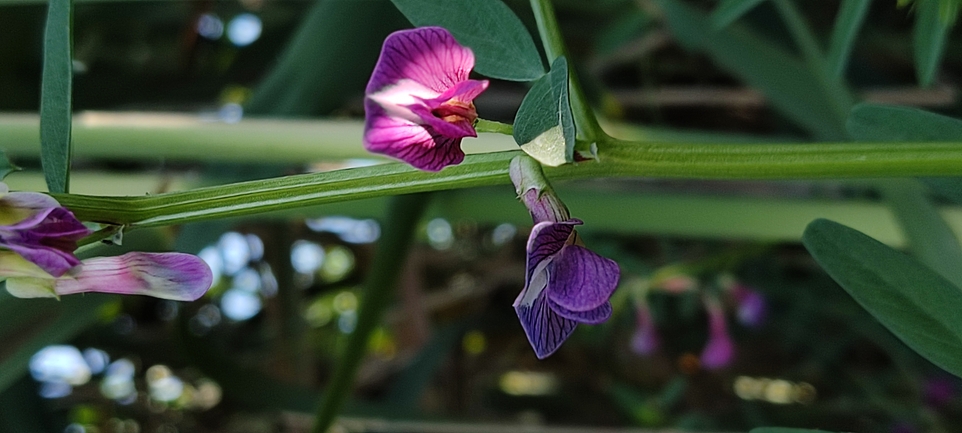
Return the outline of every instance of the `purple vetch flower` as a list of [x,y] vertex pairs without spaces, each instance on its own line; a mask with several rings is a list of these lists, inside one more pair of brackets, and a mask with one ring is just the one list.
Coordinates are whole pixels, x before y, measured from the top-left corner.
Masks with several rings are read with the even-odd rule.
[[613,311],[609,300],[618,283],[620,273],[617,263],[585,249],[574,228],[583,222],[569,217],[567,208],[557,198],[544,178],[539,164],[529,157],[521,156],[511,160],[509,173],[519,195],[531,214],[535,224],[531,231],[527,244],[527,258],[525,286],[513,304],[527,337],[539,359],[543,359],[556,351],[580,323],[595,324],[606,321]]
[[132,252],[120,256],[85,259],[72,273],[55,278],[21,257],[8,252],[0,252],[0,275],[6,276],[6,288],[14,296],[23,298],[50,297],[80,293],[95,292],[130,295],[143,295],[178,301],[193,301],[202,296],[212,285],[212,273],[207,264],[197,256],[181,253],[154,253]]
[[489,85],[487,80],[472,80],[467,77],[474,66],[474,56],[470,49],[460,45],[447,30],[439,27],[423,27],[391,33],[385,41],[378,61],[366,89],[364,146],[367,150],[401,159],[419,169],[437,172],[446,166],[460,163],[465,156],[459,145],[463,137],[477,137],[473,124],[478,117],[473,101]]
[[707,369],[718,369],[727,366],[734,359],[735,348],[727,329],[727,325],[723,308],[720,302],[715,297],[705,297],[705,305],[709,323],[709,335],[708,340],[701,354],[700,359],[703,366]]
[[660,347],[660,341],[650,309],[646,302],[638,302],[636,306],[636,315],[637,327],[631,342],[631,348],[633,352],[639,355],[648,355],[655,352]]
[[729,290],[737,305],[737,316],[740,322],[746,326],[755,327],[761,325],[765,320],[767,313],[767,303],[763,295],[758,291],[736,282]]
[[45,194],[33,192],[10,192],[6,184],[0,181],[0,248],[12,251],[51,275],[57,277],[61,276],[80,263],[73,253],[77,246],[77,241],[91,233],[70,211],[60,206],[55,199]]

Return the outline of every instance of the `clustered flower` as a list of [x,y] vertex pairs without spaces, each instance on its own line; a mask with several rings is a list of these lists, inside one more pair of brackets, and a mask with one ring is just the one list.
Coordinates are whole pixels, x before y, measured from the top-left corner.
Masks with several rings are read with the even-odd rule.
[[165,299],[187,301],[198,299],[211,287],[212,272],[203,260],[190,254],[133,252],[114,257],[99,257],[81,261],[74,254],[79,240],[92,233],[73,214],[48,195],[34,192],[10,192],[6,184],[0,182],[0,279],[4,279],[7,291],[18,298],[50,297],[87,292],[146,295]]

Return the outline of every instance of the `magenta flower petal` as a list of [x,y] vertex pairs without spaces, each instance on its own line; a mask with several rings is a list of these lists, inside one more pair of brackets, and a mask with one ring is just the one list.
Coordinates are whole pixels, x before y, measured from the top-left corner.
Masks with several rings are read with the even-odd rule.
[[[90,234],[90,230],[77,220],[70,211],[58,206],[39,210],[21,221],[5,226],[0,226],[0,246],[16,252],[55,277],[61,276],[81,262],[73,254],[78,240]],[[44,203],[43,199],[36,198],[33,203]],[[20,197],[33,194],[42,195],[36,193],[23,193]]]
[[618,265],[612,260],[603,257],[583,247],[575,245],[569,245],[562,249],[550,266],[549,272],[554,274],[547,290],[547,295],[553,302],[567,310],[580,312],[593,310],[608,301],[617,286],[620,275]]
[[723,308],[717,300],[713,299],[706,301],[706,310],[708,315],[709,327],[709,339],[701,354],[700,358],[703,366],[707,369],[718,369],[726,366],[733,360],[735,352],[735,347],[728,332]]
[[[542,295],[538,296],[529,304],[521,304],[516,300],[515,309],[525,333],[538,358],[543,359],[554,353],[576,328],[578,322],[564,317],[558,314],[549,306],[546,297]],[[523,290],[519,300],[526,294]]]
[[366,115],[364,145],[370,151],[398,158],[422,170],[437,171],[448,165],[460,163],[465,157],[459,146],[462,138],[477,136],[473,123],[478,117],[472,100],[487,88],[488,82],[467,79],[475,61],[471,50],[458,44],[448,31],[439,27],[425,27],[395,32],[386,39],[379,59],[366,89],[365,107]]
[[121,256],[111,257],[102,257],[85,260],[78,275],[74,277],[65,277],[57,280],[56,291],[59,295],[90,292],[142,295],[177,301],[193,301],[202,296],[212,285],[212,273],[207,264],[197,256],[181,253],[151,253],[131,252]]

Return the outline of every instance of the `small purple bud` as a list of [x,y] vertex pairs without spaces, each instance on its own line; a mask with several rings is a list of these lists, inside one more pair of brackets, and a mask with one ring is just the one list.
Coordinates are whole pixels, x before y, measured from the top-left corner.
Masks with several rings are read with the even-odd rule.
[[648,355],[657,351],[660,345],[660,340],[651,314],[650,309],[646,303],[640,303],[636,309],[637,328],[631,342],[631,348],[633,352],[639,355]]
[[722,368],[730,364],[734,357],[735,348],[728,332],[723,308],[716,298],[706,298],[705,303],[709,324],[709,339],[701,354],[700,358],[703,366],[707,369],[712,370]]
[[746,326],[753,327],[757,327],[763,323],[767,315],[767,303],[763,295],[758,291],[743,285],[735,283],[730,290],[733,297],[738,304],[737,311],[737,315],[739,322]]
[[947,405],[957,397],[958,391],[955,385],[947,378],[932,378],[925,381],[923,389],[923,395],[927,404],[934,407],[942,407]]

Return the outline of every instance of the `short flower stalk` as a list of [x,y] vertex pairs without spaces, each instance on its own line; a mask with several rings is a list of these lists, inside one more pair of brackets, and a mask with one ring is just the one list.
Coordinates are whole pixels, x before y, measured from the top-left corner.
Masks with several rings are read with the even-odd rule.
[[557,197],[544,177],[539,163],[528,157],[521,156],[511,160],[509,172],[519,197],[528,209],[535,224],[528,238],[525,286],[513,304],[527,337],[538,358],[542,359],[554,353],[573,332],[578,324],[596,324],[604,322],[611,316],[612,308],[609,299],[617,286],[620,274],[619,266],[613,261],[596,254],[584,247],[574,228],[583,222],[570,217],[568,210]]

